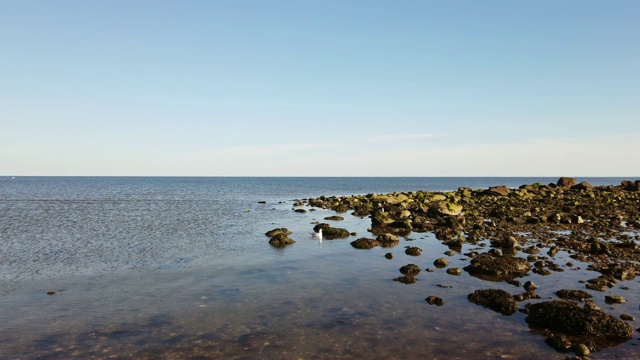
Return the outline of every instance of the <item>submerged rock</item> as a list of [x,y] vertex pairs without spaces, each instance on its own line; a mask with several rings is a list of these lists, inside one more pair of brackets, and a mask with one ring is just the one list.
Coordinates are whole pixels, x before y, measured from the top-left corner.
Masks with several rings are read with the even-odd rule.
[[510,315],[514,313],[518,310],[518,305],[511,294],[503,290],[497,289],[487,289],[483,290],[477,290],[467,296],[469,301],[503,314],[504,315]]

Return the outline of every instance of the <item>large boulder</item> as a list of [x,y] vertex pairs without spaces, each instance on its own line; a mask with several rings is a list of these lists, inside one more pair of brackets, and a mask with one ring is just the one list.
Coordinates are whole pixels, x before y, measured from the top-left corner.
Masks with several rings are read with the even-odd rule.
[[556,184],[558,187],[567,188],[571,187],[577,184],[577,182],[575,178],[565,177],[560,177],[557,182]]
[[529,263],[526,259],[522,258],[506,256],[497,256],[487,253],[483,253],[472,259],[469,265],[464,268],[470,275],[491,280],[506,280],[524,276],[530,271],[531,267]]
[[564,333],[568,335],[596,337],[597,338],[606,338],[610,340],[622,340],[631,339],[633,335],[633,330],[631,326],[625,322],[612,316],[607,314],[601,310],[590,307],[584,307],[572,302],[561,300],[554,300],[545,302],[537,303],[530,306],[528,315],[525,320],[532,326],[545,328],[550,330]]
[[514,313],[518,310],[518,305],[511,294],[503,290],[497,289],[487,289],[483,290],[477,290],[467,296],[469,301],[503,314],[504,315],[510,315]]

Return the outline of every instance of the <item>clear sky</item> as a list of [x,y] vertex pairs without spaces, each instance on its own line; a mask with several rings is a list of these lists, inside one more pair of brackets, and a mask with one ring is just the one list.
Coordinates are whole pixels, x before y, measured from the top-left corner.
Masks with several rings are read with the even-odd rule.
[[640,0],[504,1],[476,0],[404,1],[295,0],[127,1],[0,0],[0,175],[353,176],[640,176]]

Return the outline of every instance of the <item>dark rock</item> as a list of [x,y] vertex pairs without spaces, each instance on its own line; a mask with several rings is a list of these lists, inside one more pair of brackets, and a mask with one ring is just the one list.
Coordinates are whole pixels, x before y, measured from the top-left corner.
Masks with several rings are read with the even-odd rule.
[[626,314],[621,314],[620,317],[622,320],[629,321],[635,321],[635,319],[632,315]]
[[636,180],[635,182],[628,181],[626,180],[621,182],[621,188],[626,191],[632,191],[636,192],[640,191],[640,180]]
[[312,229],[317,232],[322,229],[323,234],[323,238],[330,240],[341,238],[346,238],[350,236],[350,234],[348,230],[341,228],[334,228],[329,224],[325,223],[321,223],[317,225]]
[[593,298],[591,294],[585,291],[581,290],[571,290],[563,289],[555,292],[555,293],[559,298],[564,299],[570,300],[585,301],[585,299]]
[[530,281],[526,281],[528,282],[525,282],[524,287],[523,285],[524,289],[528,292],[532,292],[536,290],[535,289],[539,288],[537,286],[534,282]]
[[623,304],[627,302],[627,300],[623,298],[625,297],[612,295],[612,296],[607,295],[606,297],[605,295],[605,302],[608,304]]
[[485,276],[491,278],[492,276],[496,280],[502,280],[525,276],[530,271],[531,267],[527,260],[522,258],[493,256],[489,254],[483,253],[472,259],[469,265],[463,269],[471,274],[471,275],[480,277]]
[[291,239],[286,235],[283,233],[278,233],[269,240],[269,244],[270,244],[275,247],[284,247],[287,245],[295,243],[295,241]]
[[405,251],[406,254],[412,256],[420,256],[421,254],[421,249],[417,247],[408,246]]
[[575,178],[564,177],[560,177],[562,178],[559,178],[556,184],[558,187],[567,188],[576,185],[577,182]]
[[570,350],[572,346],[572,344],[570,340],[564,335],[551,335],[545,339],[545,342],[556,350],[560,352],[566,352]]
[[285,235],[289,235],[293,232],[290,231],[286,228],[278,228],[271,230],[264,234],[267,235],[265,236],[272,237],[278,234],[282,233]]
[[525,320],[532,326],[541,327],[554,331],[558,331],[570,335],[601,337],[607,338],[611,340],[632,338],[633,333],[633,329],[625,322],[605,313],[601,310],[590,309],[579,306],[575,303],[562,300],[549,301],[533,304],[529,308],[529,314]]
[[380,244],[377,240],[368,238],[360,238],[356,240],[351,242],[351,246],[357,249],[370,249],[380,245]]
[[385,256],[386,259],[391,259],[393,258],[393,254],[391,253],[386,253]]
[[403,283],[404,284],[413,284],[417,282],[417,280],[415,277],[409,276],[404,276],[396,278],[395,277],[394,281]]
[[325,217],[324,220],[339,221],[343,221],[344,219],[344,217],[336,215],[332,215],[334,216]]
[[415,276],[419,274],[421,270],[420,269],[417,265],[413,264],[410,264],[403,266],[400,268],[400,272],[404,275],[409,276]]
[[429,296],[424,300],[431,305],[441,306],[444,304],[444,300],[442,298],[435,296]]
[[298,213],[306,213],[307,211],[307,210],[300,208],[293,210]]
[[501,313],[504,315],[510,315],[514,313],[518,310],[518,305],[511,294],[503,290],[497,289],[488,289],[484,290],[477,290],[468,295],[468,300],[474,303]]

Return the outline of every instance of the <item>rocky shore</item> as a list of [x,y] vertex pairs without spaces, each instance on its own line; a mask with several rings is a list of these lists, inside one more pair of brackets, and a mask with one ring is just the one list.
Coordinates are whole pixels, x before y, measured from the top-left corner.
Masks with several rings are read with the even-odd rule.
[[[601,276],[581,280],[583,289],[556,289],[557,300],[542,301],[536,293],[537,285],[528,280],[524,285],[524,292],[517,294],[490,288],[477,290],[469,294],[469,301],[508,316],[518,311],[527,314],[526,321],[533,330],[544,335],[548,344],[560,352],[572,352],[583,358],[594,351],[623,342],[633,337],[633,316],[627,315],[619,319],[608,314],[590,300],[621,282],[629,282],[629,286],[636,285],[635,276],[640,270],[640,181],[623,181],[620,185],[596,186],[562,177],[556,183],[523,185],[518,188],[499,186],[483,189],[460,188],[452,192],[428,192],[424,191],[305,199],[305,205],[370,219],[372,238],[362,237],[350,243],[356,249],[398,246],[401,237],[407,237],[412,233],[431,233],[454,253],[462,252],[463,246],[474,245],[473,250],[463,253],[469,264],[462,269],[447,269],[451,275],[459,275],[464,271],[477,278],[520,286],[519,279],[532,273],[542,276],[564,271],[574,264],[568,263],[561,266],[555,262],[556,253],[563,252],[576,261],[588,264],[588,268]],[[400,269],[402,276],[393,280],[412,285],[421,271],[420,266],[410,263]],[[315,226],[332,239],[346,238],[355,234],[323,223]],[[286,228],[269,234],[273,246],[284,246],[291,242],[286,238]],[[607,305],[627,301],[621,295],[607,295]],[[442,306],[447,300],[428,295],[427,303]],[[407,245],[406,255],[420,256],[421,248]],[[434,266],[441,268],[448,265],[445,258],[437,260]],[[555,284],[540,284],[551,289]]]

